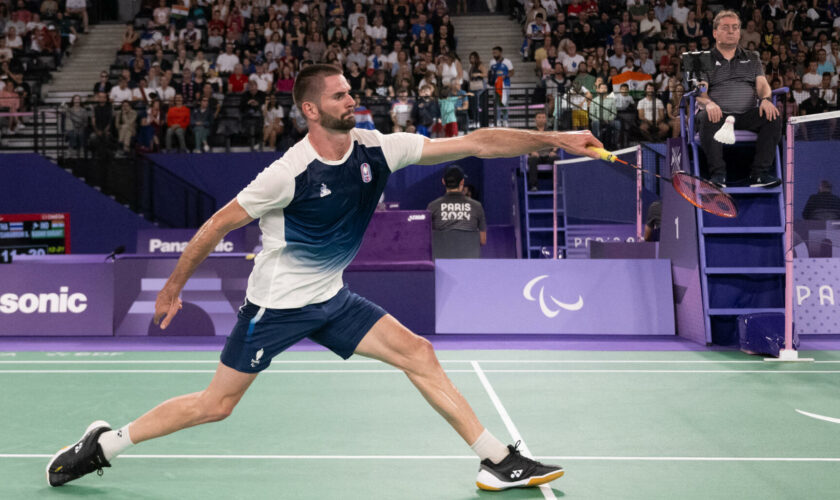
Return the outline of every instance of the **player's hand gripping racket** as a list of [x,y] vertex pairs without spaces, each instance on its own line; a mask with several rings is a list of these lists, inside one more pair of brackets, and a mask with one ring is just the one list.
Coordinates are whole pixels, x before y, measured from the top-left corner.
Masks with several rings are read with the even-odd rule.
[[732,197],[710,182],[682,171],[676,171],[669,177],[650,172],[634,164],[626,162],[604,149],[591,146],[587,148],[599,153],[601,159],[612,163],[617,162],[652,174],[659,178],[670,182],[676,191],[691,204],[709,213],[722,217],[733,218],[737,216],[737,208]]

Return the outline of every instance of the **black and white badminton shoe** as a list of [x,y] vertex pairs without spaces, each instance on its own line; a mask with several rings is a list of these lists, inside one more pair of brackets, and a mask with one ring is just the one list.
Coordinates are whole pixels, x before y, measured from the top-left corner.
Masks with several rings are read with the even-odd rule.
[[47,481],[50,486],[56,487],[95,471],[101,476],[103,467],[111,467],[110,463],[106,460],[98,440],[101,434],[112,429],[107,422],[99,420],[90,424],[80,440],[73,445],[63,448],[53,456],[47,465],[46,471]]
[[508,445],[509,455],[496,465],[487,458],[481,462],[476,484],[481,490],[497,491],[512,488],[521,488],[538,486],[549,482],[561,477],[565,473],[562,467],[551,465],[546,465],[522,455],[518,450],[520,442],[518,440],[515,446]]

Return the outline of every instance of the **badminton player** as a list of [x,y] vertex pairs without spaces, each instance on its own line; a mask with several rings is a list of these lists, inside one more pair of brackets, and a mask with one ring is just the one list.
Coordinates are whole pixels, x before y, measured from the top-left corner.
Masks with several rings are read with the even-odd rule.
[[189,243],[156,300],[154,320],[165,330],[181,307],[180,292],[197,267],[228,232],[259,218],[264,242],[249,279],[245,302],[239,309],[238,320],[226,342],[215,375],[205,390],[167,400],[132,422],[114,430],[104,420],[92,423],[79,441],[59,451],[47,464],[47,481],[56,487],[95,471],[101,473],[121,453],[133,445],[200,424],[219,421],[229,416],[259,372],[267,368],[273,358],[303,338],[310,338],[346,359],[355,353],[382,361],[402,370],[430,404],[469,445],[481,461],[476,485],[487,490],[534,486],[554,480],[564,474],[561,467],[542,464],[521,455],[515,446],[506,446],[486,429],[441,367],[429,341],[415,335],[377,305],[349,291],[342,281],[342,272],[358,251],[366,228],[391,172],[411,164],[436,164],[469,156],[484,158],[511,157],[555,146],[577,155],[599,157],[586,146],[602,146],[589,132],[541,132],[507,129],[482,129],[466,136],[433,140],[414,134],[399,133],[384,135],[376,131],[354,128],[354,102],[349,85],[339,69],[326,65],[312,65],[299,72],[292,97],[309,124],[309,134],[263,171],[231,201],[205,222]]

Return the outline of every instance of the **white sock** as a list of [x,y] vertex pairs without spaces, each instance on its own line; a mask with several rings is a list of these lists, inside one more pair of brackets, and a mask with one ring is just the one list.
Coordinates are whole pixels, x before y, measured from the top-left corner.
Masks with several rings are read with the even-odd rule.
[[497,464],[503,460],[509,453],[509,449],[505,445],[489,432],[486,428],[475,442],[469,447],[478,455],[481,460],[490,459],[493,463]]
[[127,424],[119,429],[106,432],[99,436],[98,442],[101,446],[105,457],[109,462],[128,448],[134,444],[130,439],[129,428],[129,424]]

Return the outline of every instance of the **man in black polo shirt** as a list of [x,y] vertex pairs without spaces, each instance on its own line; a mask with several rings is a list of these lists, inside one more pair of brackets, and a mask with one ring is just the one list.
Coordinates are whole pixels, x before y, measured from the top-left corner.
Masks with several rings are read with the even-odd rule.
[[826,180],[821,180],[819,186],[819,190],[817,194],[810,195],[803,210],[802,218],[806,220],[836,220],[840,219],[840,198],[832,193],[832,185],[830,181]]
[[433,250],[434,258],[480,258],[480,246],[486,244],[486,222],[483,206],[479,202],[468,197],[464,193],[464,180],[465,176],[462,169],[456,165],[451,165],[444,171],[443,182],[446,189],[445,195],[430,202],[427,208],[432,217],[433,241]]
[[712,138],[724,123],[727,116],[734,116],[736,129],[753,131],[758,135],[755,154],[749,177],[750,187],[773,187],[780,184],[780,179],[774,175],[775,147],[781,138],[781,120],[779,111],[772,103],[770,86],[766,79],[758,53],[739,48],[741,22],[737,13],[730,10],[724,10],[715,15],[713,35],[717,44],[711,52],[713,67],[707,76],[708,88],[697,100],[705,109],[697,115],[702,147],[706,155],[711,181],[723,187],[726,183],[726,165],[723,159],[722,144]]

